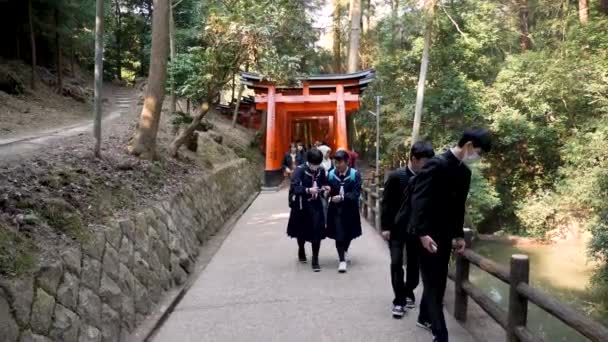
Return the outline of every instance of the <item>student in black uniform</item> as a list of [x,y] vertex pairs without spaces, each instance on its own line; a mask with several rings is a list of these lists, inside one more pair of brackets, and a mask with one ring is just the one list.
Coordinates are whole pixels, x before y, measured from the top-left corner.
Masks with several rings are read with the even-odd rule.
[[359,208],[359,204],[361,189],[361,177],[358,171],[348,166],[349,155],[346,151],[341,150],[335,153],[335,168],[329,174],[328,179],[328,183],[331,189],[330,193],[327,217],[327,237],[334,239],[335,241],[339,259],[339,265],[338,272],[345,273],[347,269],[348,252],[351,241],[356,238],[362,235]]
[[[408,186],[409,180],[417,174],[428,160],[434,156],[433,146],[429,142],[423,141],[418,141],[411,147],[407,166],[390,172],[385,182],[384,187],[381,217],[382,235],[388,241],[391,258],[391,281],[394,294],[392,313],[394,318],[400,318],[404,316],[406,308],[415,308],[414,289],[419,285],[419,264],[420,242],[418,237],[407,233],[407,226],[395,224],[395,219],[401,207],[409,205],[409,203],[404,203],[406,190],[412,188]],[[404,246],[407,254],[406,281],[404,282],[403,256],[404,252]]]
[[315,148],[307,152],[307,162],[303,165],[297,167],[292,177],[289,193],[289,205],[291,209],[287,230],[288,237],[297,238],[298,246],[298,258],[300,262],[305,263],[307,259],[304,246],[306,241],[312,243],[312,269],[316,272],[320,272],[320,267],[318,258],[321,241],[325,238],[325,220],[323,206],[321,198],[328,190],[326,172],[320,165],[323,157],[320,151]]
[[480,159],[482,154],[491,151],[491,135],[486,129],[465,130],[456,147],[430,160],[415,178],[411,201],[412,208],[409,223],[409,230],[419,237],[423,247],[420,256],[421,274],[424,288],[417,325],[433,330],[434,342],[448,342],[448,334],[443,311],[443,300],[446,286],[449,260],[452,250],[452,241],[456,240],[457,252],[462,253],[465,247],[463,230],[466,200],[468,195],[471,177],[471,171],[467,165]]

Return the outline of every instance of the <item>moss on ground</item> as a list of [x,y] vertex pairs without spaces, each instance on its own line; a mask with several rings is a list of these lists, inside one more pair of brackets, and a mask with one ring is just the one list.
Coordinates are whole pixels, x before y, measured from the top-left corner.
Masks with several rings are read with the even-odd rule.
[[88,235],[83,222],[80,212],[73,206],[62,199],[56,198],[45,200],[41,207],[38,210],[42,218],[46,221],[48,225],[56,230],[65,234],[70,237],[79,241],[82,241],[86,239]]
[[0,224],[0,275],[11,276],[17,276],[27,272],[33,268],[35,264],[34,249],[32,242],[28,239]]

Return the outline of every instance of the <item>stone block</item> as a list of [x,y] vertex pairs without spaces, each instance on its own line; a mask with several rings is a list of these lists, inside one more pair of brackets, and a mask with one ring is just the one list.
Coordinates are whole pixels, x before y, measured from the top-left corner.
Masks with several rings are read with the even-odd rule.
[[121,243],[121,247],[119,251],[119,261],[130,269],[132,269],[134,264],[134,246],[127,236],[123,236],[122,242]]
[[127,327],[128,331],[131,332],[135,329],[136,325],[135,324],[135,305],[133,297],[128,297],[124,296],[122,299],[121,315],[123,324]]
[[35,334],[30,330],[26,330],[28,331],[24,331],[21,335],[21,338],[18,340],[21,342],[52,342],[52,340],[47,337],[40,335]]
[[135,312],[144,315],[150,314],[151,310],[152,302],[150,298],[149,294],[146,288],[140,283],[136,281],[135,286]]
[[105,250],[102,266],[102,268],[113,280],[118,280],[118,274],[119,256],[117,251],[109,244],[107,244]]
[[123,235],[121,227],[120,227],[118,222],[114,221],[113,221],[107,226],[106,227],[105,233],[106,239],[106,241],[112,245],[114,249],[119,250],[120,248],[120,244],[122,239],[122,235]]
[[143,284],[147,286],[152,282],[152,273],[148,263],[141,254],[140,252],[135,252],[134,257],[134,262],[133,273],[138,280]]
[[78,341],[78,333],[81,325],[80,320],[76,313],[61,305],[57,304],[55,307],[55,316],[49,336],[58,341],[69,342],[74,342]]
[[30,323],[31,329],[36,333],[46,335],[48,332],[51,325],[55,304],[55,299],[41,288],[38,288],[36,292],[36,296],[33,304]]
[[119,279],[118,284],[120,288],[124,295],[131,296],[131,298],[134,294],[135,288],[135,281],[136,281],[135,277],[127,267],[121,263],[119,266]]
[[118,223],[122,231],[123,235],[127,236],[129,240],[133,241],[135,238],[135,226],[133,222],[133,221],[126,219],[128,220],[119,220]]
[[105,234],[104,230],[100,227],[96,226],[93,230],[91,237],[87,242],[83,243],[83,250],[85,254],[97,260],[101,261],[103,256],[103,252],[105,247]]
[[80,329],[80,333],[79,337],[78,342],[101,342],[102,338],[101,332],[96,328],[92,326],[86,325]]
[[180,265],[179,260],[175,255],[171,255],[171,274],[174,281],[177,285],[181,285],[185,283],[188,277],[188,275],[185,271]]
[[62,277],[63,273],[63,264],[61,260],[50,257],[41,261],[40,265],[40,269],[37,274],[37,282],[41,288],[42,288],[48,293],[52,295],[56,295],[57,289]]
[[121,301],[122,293],[118,285],[109,277],[104,273],[101,280],[100,292],[99,293],[102,300],[116,310],[120,310]]
[[160,284],[163,290],[167,291],[168,290],[172,287],[172,276],[168,269],[164,267],[162,267],[161,271],[159,274]]
[[86,255],[83,259],[83,264],[81,278],[81,284],[83,284],[95,291],[98,291],[100,282],[101,274],[101,263],[98,261]]
[[81,272],[81,267],[82,255],[80,247],[72,247],[63,251],[61,254],[62,259],[66,268],[71,272],[79,276],[80,276]]
[[0,335],[3,341],[12,342],[18,341],[19,335],[19,327],[16,321],[11,313],[11,308],[10,308],[7,294],[0,288]]
[[101,299],[97,295],[87,288],[81,287],[80,289],[79,300],[78,313],[82,320],[89,325],[98,326],[100,325],[101,303]]
[[146,256],[150,253],[150,239],[148,235],[148,225],[146,221],[145,216],[141,213],[136,216],[135,233],[135,238],[133,239],[135,251],[137,251]]
[[121,327],[121,320],[119,314],[114,310],[107,305],[105,303],[102,308],[102,323],[101,327],[102,339],[103,342],[115,342],[119,340]]
[[74,275],[68,272],[65,272],[61,283],[57,292],[57,301],[63,305],[73,310],[77,309],[78,301],[80,280]]
[[18,278],[11,279],[0,277],[0,286],[6,290],[8,296],[5,298],[8,298],[14,311],[15,317],[18,323],[23,326],[29,324],[32,305],[34,298],[34,277],[26,275]]

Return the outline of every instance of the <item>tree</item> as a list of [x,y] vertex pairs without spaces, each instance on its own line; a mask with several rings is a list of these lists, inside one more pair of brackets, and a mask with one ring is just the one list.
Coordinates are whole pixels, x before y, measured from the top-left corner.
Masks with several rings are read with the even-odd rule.
[[340,0],[334,0],[333,21],[333,68],[335,73],[342,73],[342,57],[341,52],[342,40],[341,23],[342,9],[341,5]]
[[60,29],[59,8],[55,8],[54,18],[55,20],[55,36],[56,58],[57,80],[58,93],[62,93],[63,85],[62,70],[62,57],[61,40]]
[[421,65],[417,90],[415,113],[412,135],[412,143],[416,142],[419,138],[419,134],[421,122],[421,118],[424,100],[425,85],[426,81],[429,61],[429,52],[431,44],[433,20],[437,0],[422,0],[423,5],[427,12],[427,23],[425,28],[424,43]]
[[589,17],[589,11],[588,0],[578,0],[578,10],[580,23],[584,25],[588,23]]
[[95,74],[94,97],[94,134],[96,141],[94,153],[97,158],[101,158],[101,132],[102,110],[102,101],[101,97],[103,80],[103,49],[104,11],[104,0],[96,0],[96,13],[95,36]]
[[600,10],[603,14],[608,15],[608,0],[600,0]]
[[121,47],[122,41],[122,14],[120,6],[119,0],[115,0],[114,3],[115,8],[116,24],[115,32],[116,54],[116,75],[115,75],[118,80],[122,80],[122,45]]
[[[170,58],[171,62],[174,62],[176,58],[176,54],[175,29],[174,6],[171,0],[169,10],[169,29],[170,51]],[[175,81],[173,75],[171,75],[171,82],[170,105],[170,114],[174,114],[176,110],[176,106],[177,98],[175,92]]]
[[516,0],[515,3],[519,22],[520,46],[523,51],[528,50],[532,48],[532,41],[530,37],[529,28],[529,13],[528,0]]
[[32,2],[34,0],[28,0],[28,11],[29,25],[31,45],[31,67],[32,65],[31,74],[31,85],[32,89],[36,90],[36,46],[33,15]]
[[167,61],[169,53],[169,0],[154,0],[154,8],[152,34],[152,38],[151,61],[144,103],[139,122],[128,150],[132,154],[144,159],[152,159],[156,157],[156,139],[158,131],[162,107],[165,95],[165,84],[167,72]]
[[350,29],[348,61],[348,67],[347,71],[350,73],[356,72],[359,68],[359,55],[361,32],[361,0],[350,0],[350,16],[351,20],[350,25]]

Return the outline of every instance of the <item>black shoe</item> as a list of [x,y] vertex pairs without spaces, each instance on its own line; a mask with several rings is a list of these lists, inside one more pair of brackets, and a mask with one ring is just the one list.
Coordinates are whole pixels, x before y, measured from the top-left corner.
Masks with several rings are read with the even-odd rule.
[[312,263],[312,268],[313,272],[320,272],[321,270],[321,268],[318,262],[319,261],[313,260]]
[[430,331],[432,327],[430,322],[423,322],[419,320],[418,320],[416,324],[416,326],[425,330]]
[[304,249],[299,249],[298,254],[298,260],[302,263],[306,263],[307,261],[307,259],[306,254]]
[[416,307],[416,305],[415,298],[411,297],[413,298],[406,298],[406,303],[405,307],[409,309],[412,309]]
[[392,314],[393,318],[398,319],[402,318],[405,314],[405,309],[403,306],[399,305],[394,305],[392,309]]

